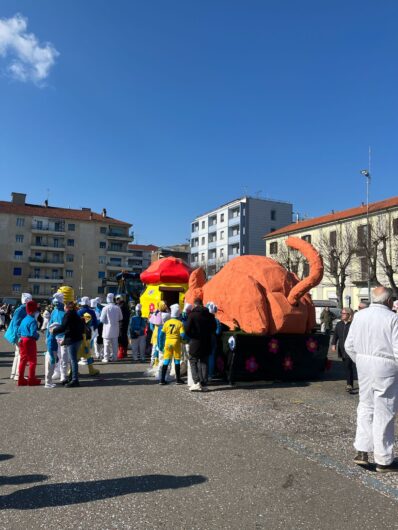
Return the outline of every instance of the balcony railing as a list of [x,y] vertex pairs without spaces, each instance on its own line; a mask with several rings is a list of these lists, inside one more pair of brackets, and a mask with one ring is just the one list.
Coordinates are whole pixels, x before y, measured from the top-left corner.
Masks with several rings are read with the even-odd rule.
[[46,258],[33,257],[29,257],[29,261],[32,262],[40,264],[56,264],[62,266],[64,265],[64,261],[63,260],[59,260]]
[[61,232],[65,232],[65,225],[56,226],[54,225],[40,225],[36,223],[32,223],[32,230],[42,231],[47,232],[57,232],[57,233]]
[[65,243],[64,242],[60,243],[57,244],[59,245],[55,245],[52,243],[47,243],[34,241],[31,243],[31,247],[37,247],[49,249],[53,250],[53,249],[57,250],[62,251],[65,249],[64,245]]
[[29,282],[41,282],[52,283],[50,282],[58,283],[63,282],[64,278],[61,276],[54,277],[46,276],[40,276],[30,275],[28,279],[29,279]]
[[238,243],[240,242],[240,234],[237,234],[229,236],[228,241],[229,244]]

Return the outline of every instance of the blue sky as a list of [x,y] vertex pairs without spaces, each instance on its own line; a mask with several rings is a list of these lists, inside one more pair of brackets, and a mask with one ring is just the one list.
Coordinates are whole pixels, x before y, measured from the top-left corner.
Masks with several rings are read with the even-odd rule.
[[1,0],[0,18],[9,19],[19,13],[27,19],[27,32],[34,34],[41,48],[49,41],[57,52],[40,80],[10,76],[12,52],[0,54],[0,158],[1,200],[8,200],[12,191],[27,191],[29,202],[43,202],[49,190],[50,204],[58,206],[107,208],[108,214],[133,223],[138,242],[160,244],[182,242],[188,238],[191,218],[246,193],[293,202],[294,210],[313,216],[358,205],[365,199],[365,183],[358,171],[367,166],[368,146],[373,146],[371,201],[397,195],[396,172],[398,165],[397,133],[398,35],[396,28],[398,4],[392,0],[373,1],[219,0],[139,1],[129,0]]

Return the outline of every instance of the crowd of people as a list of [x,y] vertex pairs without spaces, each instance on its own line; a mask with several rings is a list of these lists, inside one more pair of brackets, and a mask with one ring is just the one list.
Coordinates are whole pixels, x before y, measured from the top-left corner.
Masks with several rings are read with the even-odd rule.
[[[217,339],[221,331],[220,324],[216,317],[217,307],[211,302],[205,308],[199,299],[192,305],[186,304],[182,313],[178,304],[168,306],[162,301],[148,319],[143,317],[141,304],[130,307],[122,295],[108,294],[104,305],[100,298],[81,297],[79,304],[72,300],[64,300],[64,293],[56,292],[51,306],[45,309],[46,314],[42,316],[43,322],[39,325],[40,308],[29,293],[23,293],[20,306],[16,309],[4,337],[15,346],[15,354],[10,377],[16,380],[18,386],[36,386],[42,382],[36,375],[37,355],[37,341],[40,337],[40,328],[45,334],[46,341],[45,362],[45,389],[56,388],[56,381],[68,388],[79,386],[79,365],[87,366],[89,375],[96,376],[101,372],[94,366],[94,361],[108,363],[127,358],[130,343],[133,361],[145,362],[150,357],[150,368],[147,373],[156,377],[161,385],[167,385],[174,375],[176,384],[185,384],[183,376],[188,375],[189,390],[194,391],[206,391],[209,375],[214,374],[215,354]],[[25,366],[29,366],[28,377],[25,378]]]
[[[155,376],[162,386],[167,385],[174,375],[176,385],[186,384],[183,377],[187,372],[189,389],[193,391],[206,391],[209,377],[213,373],[217,339],[221,333],[220,323],[216,317],[217,307],[211,301],[205,308],[199,298],[191,305],[186,303],[182,313],[178,304],[168,306],[162,301],[147,319],[142,316],[142,306],[137,303],[132,312],[123,297],[109,294],[104,306],[99,298],[82,297],[78,305],[72,300],[65,300],[62,291],[54,295],[52,308],[44,317],[47,349],[45,353],[45,388],[55,388],[55,379],[68,388],[79,386],[78,364],[87,365],[89,374],[96,377],[100,371],[93,366],[94,359],[106,363],[126,358],[130,342],[132,350],[132,360],[143,362],[150,356],[150,367],[146,374]],[[394,302],[393,290],[380,286],[372,290],[372,304],[362,304],[355,313],[349,308],[343,308],[340,320],[333,330],[327,310],[323,313],[324,333],[332,333],[331,347],[342,358],[347,378],[346,390],[352,394],[355,369],[358,377],[359,393],[356,435],[354,445],[357,451],[354,462],[365,467],[369,464],[369,453],[373,452],[377,472],[398,471],[394,463],[394,424],[398,405],[398,301]],[[15,310],[4,337],[16,347],[11,377],[16,379],[18,386],[37,386],[42,382],[36,375],[37,353],[36,343],[39,337],[38,306],[29,293],[23,293],[20,306]],[[24,372],[29,365],[27,379]]]

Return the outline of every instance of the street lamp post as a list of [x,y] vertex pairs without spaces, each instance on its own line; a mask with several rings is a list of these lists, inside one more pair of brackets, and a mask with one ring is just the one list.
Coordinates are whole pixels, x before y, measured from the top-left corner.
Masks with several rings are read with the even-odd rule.
[[368,279],[368,301],[370,304],[371,298],[370,272],[370,262],[369,255],[370,251],[371,239],[369,219],[369,189],[371,177],[370,169],[371,167],[371,149],[369,146],[369,161],[368,170],[361,170],[361,174],[365,177],[366,181],[366,207],[367,229],[367,245],[368,253],[367,251]]

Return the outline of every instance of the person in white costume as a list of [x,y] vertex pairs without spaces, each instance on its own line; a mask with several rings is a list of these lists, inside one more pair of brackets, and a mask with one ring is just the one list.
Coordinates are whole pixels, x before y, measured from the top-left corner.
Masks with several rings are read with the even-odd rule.
[[345,344],[345,349],[347,353],[356,364],[358,374],[359,394],[359,403],[357,411],[357,428],[354,446],[358,453],[353,461],[357,464],[362,465],[368,465],[368,453],[373,451],[377,472],[385,472],[398,470],[394,463],[393,447],[394,443],[394,421],[398,406],[398,316],[391,310],[393,303],[392,290],[381,286],[372,290],[372,305],[356,314],[351,325]]
[[102,332],[104,351],[104,357],[101,361],[106,363],[117,358],[119,329],[123,316],[120,307],[114,303],[114,294],[110,292],[107,296],[107,303],[101,311],[100,321],[103,325],[103,332]]

